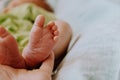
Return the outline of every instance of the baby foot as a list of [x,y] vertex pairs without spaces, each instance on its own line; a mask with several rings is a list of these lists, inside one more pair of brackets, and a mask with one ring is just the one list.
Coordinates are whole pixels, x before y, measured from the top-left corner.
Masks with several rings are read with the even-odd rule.
[[27,65],[28,65],[28,67],[34,68],[38,65],[36,64],[39,64],[49,56],[51,52],[52,51],[57,39],[58,33],[57,27],[54,22],[52,22],[45,26],[47,27],[44,27],[44,22],[45,20],[43,16],[38,16],[36,19],[33,27],[30,34],[30,38],[28,44],[24,50],[23,51],[23,56],[25,60]]
[[17,43],[13,36],[2,27],[0,27],[0,64],[8,65],[15,68],[25,68],[25,64],[24,60],[20,54],[19,55],[19,51],[18,48]]

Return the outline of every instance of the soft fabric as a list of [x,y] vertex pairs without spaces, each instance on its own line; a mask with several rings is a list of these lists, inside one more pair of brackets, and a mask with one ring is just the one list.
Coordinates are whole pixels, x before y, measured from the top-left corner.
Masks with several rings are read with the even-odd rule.
[[12,34],[15,38],[17,40],[20,51],[22,51],[24,47],[25,47],[28,42],[28,40],[29,34],[33,24],[36,17],[41,14],[42,15],[44,15],[46,20],[45,19],[45,24],[46,24],[50,21],[52,21],[56,19],[54,15],[51,13],[45,10],[44,9],[29,3],[30,4],[24,4],[15,8],[14,8],[7,13],[0,13],[0,25],[1,25],[7,29],[11,34],[12,32]]
[[55,12],[58,18],[66,21],[71,25],[73,32],[73,38],[69,47],[68,52],[66,56],[59,66],[53,80],[120,80],[119,76],[120,76],[120,29],[120,5],[115,2],[113,1],[115,0],[59,0],[55,9],[56,10]]

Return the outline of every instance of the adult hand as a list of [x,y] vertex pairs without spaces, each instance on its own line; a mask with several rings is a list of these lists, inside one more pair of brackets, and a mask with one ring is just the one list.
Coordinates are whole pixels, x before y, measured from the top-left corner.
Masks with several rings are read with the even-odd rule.
[[20,69],[15,69],[11,67],[3,65],[0,65],[0,80],[51,80],[51,76],[53,68],[54,62],[54,54],[53,53],[48,57],[49,58],[44,61],[39,69],[32,70]]

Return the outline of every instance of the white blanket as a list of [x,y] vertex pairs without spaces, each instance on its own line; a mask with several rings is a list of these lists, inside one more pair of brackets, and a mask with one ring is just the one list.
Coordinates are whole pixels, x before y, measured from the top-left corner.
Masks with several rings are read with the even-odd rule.
[[120,5],[116,2],[119,2],[119,0],[113,1],[115,0],[56,0],[58,1],[56,6],[55,7],[56,14],[58,17],[59,18],[66,21],[71,25],[73,32],[73,38],[71,42],[71,44],[68,50],[68,54],[67,55],[60,65],[57,70],[58,70],[55,76],[54,75],[54,80],[120,80],[119,76],[120,74],[119,72],[120,68]]

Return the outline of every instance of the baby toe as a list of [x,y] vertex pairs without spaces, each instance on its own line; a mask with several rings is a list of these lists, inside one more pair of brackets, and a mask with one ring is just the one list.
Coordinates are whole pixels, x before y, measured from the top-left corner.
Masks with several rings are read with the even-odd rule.
[[55,32],[54,30],[54,35],[57,36],[59,35],[59,31],[57,29]]
[[54,22],[49,22],[46,26],[47,29],[53,29],[51,28],[56,25],[55,24]]
[[52,28],[53,31],[57,30],[57,26],[55,24]]
[[3,38],[8,37],[6,36],[10,35],[8,31],[4,28],[0,26],[0,37]]
[[40,15],[39,16],[38,15],[36,19],[33,27],[43,27],[44,25],[45,20],[44,16]]
[[57,36],[56,36],[52,39],[55,41],[57,41],[59,37]]

